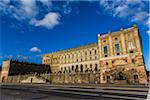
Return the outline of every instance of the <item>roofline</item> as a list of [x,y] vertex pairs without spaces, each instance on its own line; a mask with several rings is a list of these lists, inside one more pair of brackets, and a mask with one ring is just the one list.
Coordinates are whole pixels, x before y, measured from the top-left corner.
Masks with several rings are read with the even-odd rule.
[[54,54],[62,53],[74,50],[86,47],[91,46],[96,46],[97,44],[97,42],[93,43],[90,43],[86,45],[74,47],[75,48],[70,48],[62,50],[60,50],[58,51],[45,54],[42,55],[42,56]]

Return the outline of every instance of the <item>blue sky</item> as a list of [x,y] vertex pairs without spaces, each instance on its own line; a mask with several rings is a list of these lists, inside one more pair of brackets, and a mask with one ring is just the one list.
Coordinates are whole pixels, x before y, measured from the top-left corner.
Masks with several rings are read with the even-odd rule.
[[1,18],[0,21],[1,25],[0,30],[0,64],[3,59],[11,58],[32,61],[32,62],[37,61],[40,63],[40,55],[46,53],[52,52],[64,49],[85,45],[89,43],[97,42],[97,33],[105,34],[111,31],[116,31],[121,29],[119,28],[126,28],[130,27],[134,24],[138,24],[137,25],[140,30],[140,33],[142,37],[143,50],[146,66],[148,70],[150,66],[149,55],[150,57],[149,48],[149,38],[150,34],[149,27],[150,23],[149,14],[149,1],[133,0],[120,0],[110,1],[106,0],[94,1],[88,0],[90,1],[79,1],[75,0],[67,1],[61,1],[39,0],[0,0],[0,14]]

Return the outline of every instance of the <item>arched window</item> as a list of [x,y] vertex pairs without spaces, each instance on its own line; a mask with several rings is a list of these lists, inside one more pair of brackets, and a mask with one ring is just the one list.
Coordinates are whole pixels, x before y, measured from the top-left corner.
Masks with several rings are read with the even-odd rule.
[[95,71],[98,71],[98,68],[96,67],[98,67],[96,63],[95,66]]
[[81,63],[80,67],[80,71],[83,72],[83,65]]
[[92,54],[91,50],[90,52],[90,56]]
[[61,66],[61,71],[63,71],[63,68]]
[[75,72],[78,72],[78,65],[76,65]]
[[97,50],[95,50],[95,56],[97,54]]
[[74,70],[74,66],[72,66],[72,72]]

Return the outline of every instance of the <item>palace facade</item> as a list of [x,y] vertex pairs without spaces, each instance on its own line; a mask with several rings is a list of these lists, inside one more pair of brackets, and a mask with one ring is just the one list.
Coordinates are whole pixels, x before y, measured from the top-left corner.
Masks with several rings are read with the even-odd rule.
[[143,84],[147,83],[147,78],[143,55],[142,52],[142,48],[141,39],[138,28],[134,24],[132,27],[125,29],[121,29],[118,31],[114,32],[110,32],[107,34],[103,34],[105,35],[98,34],[97,42],[83,46],[75,48],[60,51],[43,55],[42,60],[42,64],[50,65],[53,73],[82,73],[90,71],[95,72],[99,71],[99,83],[114,83],[118,84],[123,83],[132,83]]

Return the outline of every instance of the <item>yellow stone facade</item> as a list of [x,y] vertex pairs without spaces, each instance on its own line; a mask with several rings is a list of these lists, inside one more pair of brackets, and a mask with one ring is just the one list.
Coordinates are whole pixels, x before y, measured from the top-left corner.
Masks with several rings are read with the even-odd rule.
[[44,54],[43,57],[42,63],[50,65],[53,73],[63,72],[67,72],[66,71],[70,73],[75,72],[83,72],[87,70],[99,70],[100,72],[100,83],[114,83],[118,84],[133,83],[138,83],[143,84],[147,83],[147,79],[144,62],[142,51],[141,39],[139,33],[138,29],[135,25],[131,27],[126,29],[121,29],[118,31],[114,32],[110,32],[107,34],[103,34],[105,35],[98,34],[98,36],[97,43],[95,43],[75,48],[60,51],[48,54]]

